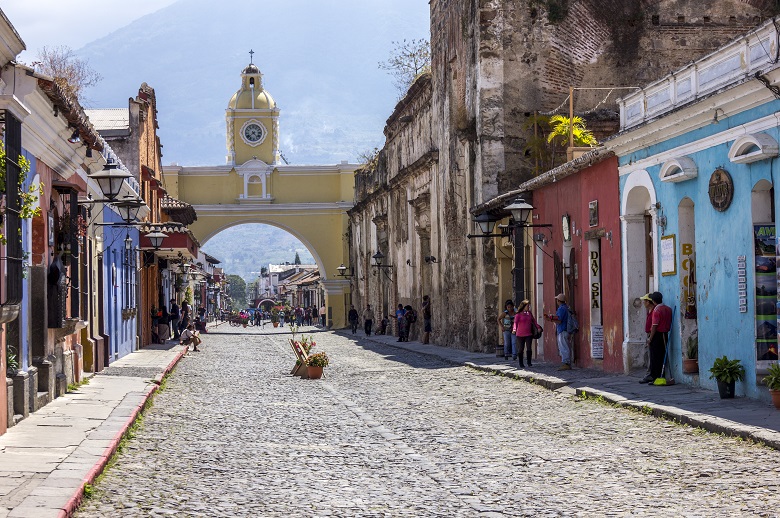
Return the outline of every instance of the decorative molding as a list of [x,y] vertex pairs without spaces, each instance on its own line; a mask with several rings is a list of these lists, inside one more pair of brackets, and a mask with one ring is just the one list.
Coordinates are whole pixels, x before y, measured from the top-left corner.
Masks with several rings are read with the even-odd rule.
[[754,133],[741,136],[735,140],[728,153],[729,160],[734,163],[746,164],[777,157],[779,149],[777,140],[765,133]]
[[[727,143],[747,134],[752,134],[780,126],[780,111],[775,113],[729,129],[725,131],[699,139],[634,162],[619,167],[619,175],[623,176],[661,164],[670,159],[681,156],[687,156],[703,150]],[[652,144],[633,146],[632,150],[644,149]],[[693,131],[696,127],[689,127],[688,131]],[[645,131],[648,127],[642,127],[640,131]],[[631,152],[626,149],[626,153]],[[609,146],[609,142],[605,145]]]
[[694,161],[687,157],[680,157],[666,161],[662,166],[660,172],[660,180],[663,182],[680,182],[696,178],[698,174],[698,170]]

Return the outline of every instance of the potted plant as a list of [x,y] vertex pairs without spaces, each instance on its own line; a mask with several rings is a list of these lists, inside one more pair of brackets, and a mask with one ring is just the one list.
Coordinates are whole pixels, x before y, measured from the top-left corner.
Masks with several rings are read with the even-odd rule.
[[279,309],[275,306],[272,310],[271,317],[271,321],[273,325],[274,329],[275,328],[279,326]]
[[307,364],[308,368],[308,377],[311,379],[318,379],[322,377],[323,373],[323,369],[329,365],[329,359],[326,353],[323,351],[309,356]]
[[687,337],[686,358],[683,359],[683,373],[690,374],[698,373],[699,369],[698,362],[698,337],[695,335]]
[[769,367],[767,376],[762,379],[763,382],[769,389],[775,408],[780,409],[780,363],[774,363]]
[[9,345],[7,348],[6,362],[7,370],[6,375],[12,379],[18,372],[19,365],[15,347]]
[[743,381],[745,377],[745,370],[738,359],[731,360],[724,356],[715,360],[712,368],[710,368],[710,379],[716,379],[718,386],[719,393],[721,398],[734,398],[736,381]]

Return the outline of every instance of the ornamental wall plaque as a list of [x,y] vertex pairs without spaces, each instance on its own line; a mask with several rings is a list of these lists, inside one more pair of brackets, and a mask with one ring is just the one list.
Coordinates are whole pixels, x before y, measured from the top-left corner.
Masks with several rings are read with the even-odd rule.
[[708,192],[711,204],[717,211],[722,212],[726,211],[732,202],[734,192],[734,188],[732,180],[728,172],[722,168],[718,168],[711,175],[709,182]]

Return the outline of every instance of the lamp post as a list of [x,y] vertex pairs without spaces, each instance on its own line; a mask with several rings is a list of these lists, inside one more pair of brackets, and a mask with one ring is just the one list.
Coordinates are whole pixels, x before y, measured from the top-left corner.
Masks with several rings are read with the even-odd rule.
[[[525,228],[532,227],[551,227],[551,224],[531,224],[527,223],[531,213],[535,209],[522,198],[518,198],[503,208],[503,212],[497,210],[498,214],[483,213],[472,219],[481,233],[477,234],[468,234],[467,238],[488,238],[513,236],[515,247],[515,262],[513,270],[513,297],[517,303],[525,298],[526,287],[525,282],[525,249],[524,236]],[[501,219],[507,211],[512,214],[513,224],[508,227],[501,227],[501,233],[493,233],[497,221]],[[426,262],[436,262],[435,258],[426,258]]]
[[515,241],[515,260],[513,280],[514,295],[515,303],[519,305],[520,301],[525,299],[525,230],[528,218],[533,210],[533,206],[527,203],[524,199],[520,198],[504,208],[511,213],[514,221],[513,229]]

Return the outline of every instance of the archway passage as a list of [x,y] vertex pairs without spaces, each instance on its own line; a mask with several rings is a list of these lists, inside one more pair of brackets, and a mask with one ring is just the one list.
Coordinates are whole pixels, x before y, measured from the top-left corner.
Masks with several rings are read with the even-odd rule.
[[164,175],[170,196],[192,205],[197,215],[197,220],[188,227],[203,246],[223,230],[245,223],[262,223],[285,230],[300,240],[311,253],[320,273],[329,325],[338,329],[346,325],[345,305],[350,285],[349,280],[336,276],[340,264],[348,264],[348,245],[346,238],[348,223],[347,210],[352,207],[355,165],[342,164],[337,166],[274,166],[268,178],[266,198],[244,198],[244,180],[234,167],[185,167],[173,166],[164,168]]

